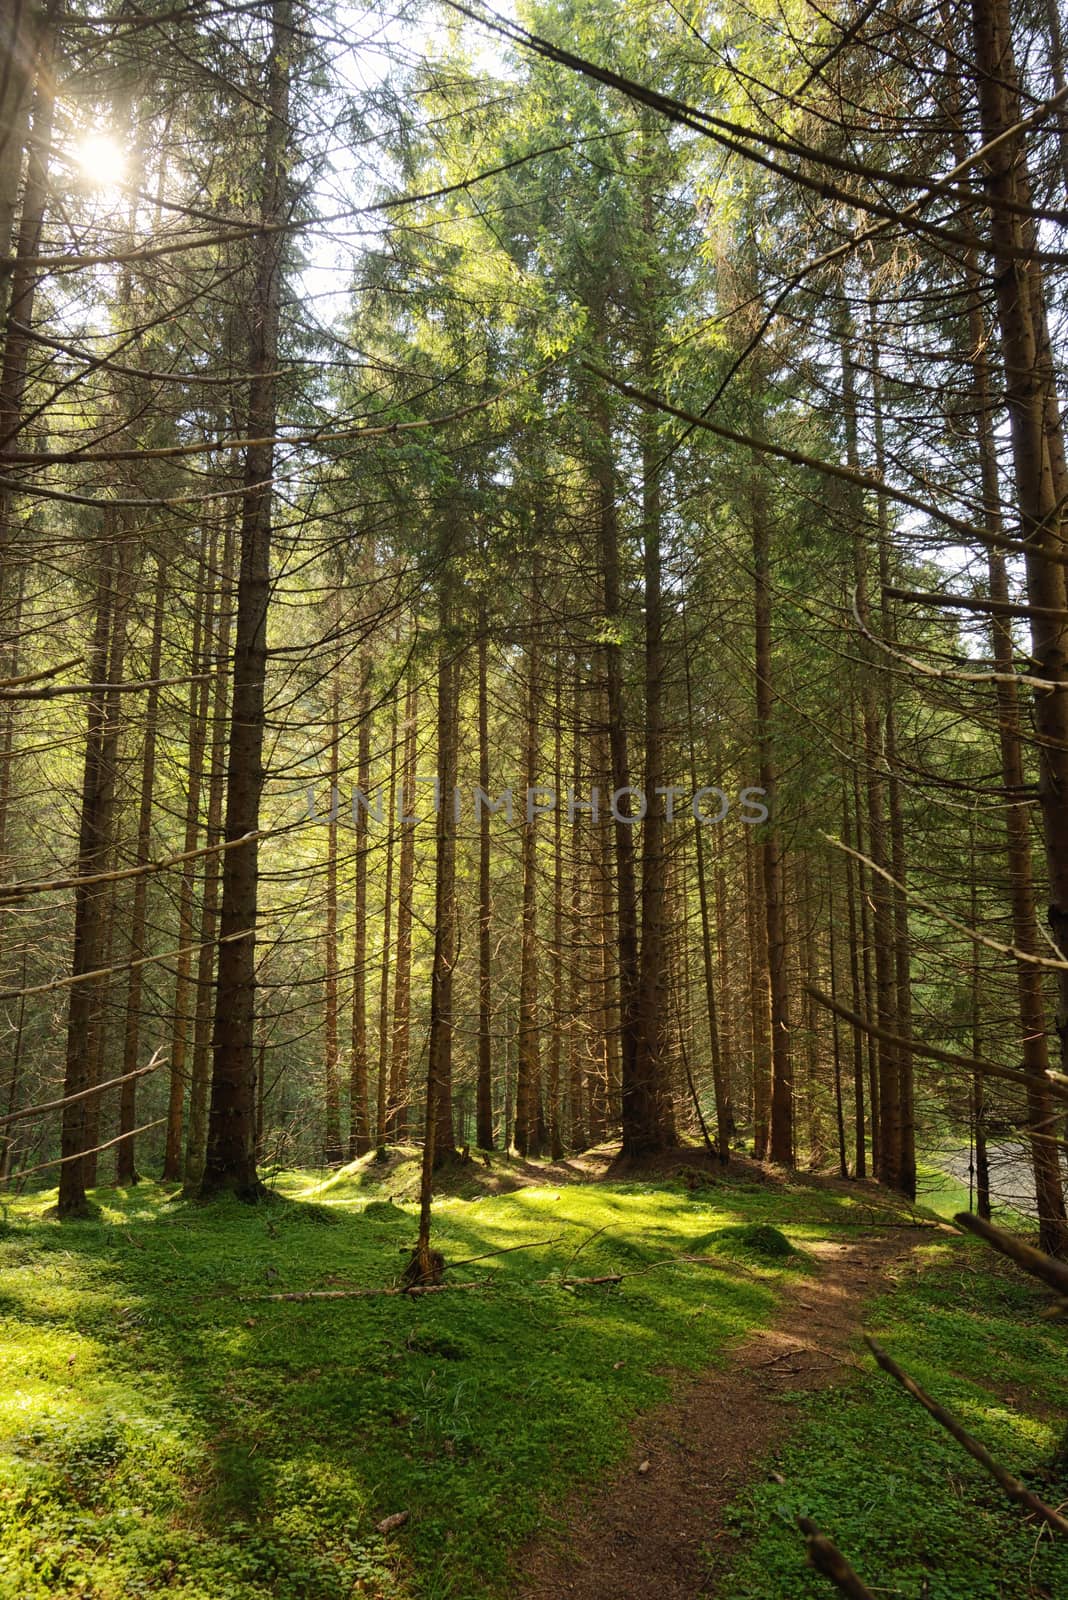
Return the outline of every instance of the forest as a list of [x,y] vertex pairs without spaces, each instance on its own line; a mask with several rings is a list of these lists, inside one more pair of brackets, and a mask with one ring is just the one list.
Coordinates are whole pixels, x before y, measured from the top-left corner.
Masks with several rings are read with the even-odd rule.
[[1068,1594],[1068,1210],[1068,73],[1062,0],[110,0],[0,2],[0,1587],[0,1600],[174,1595],[182,1600],[682,1600],[1047,1599]]

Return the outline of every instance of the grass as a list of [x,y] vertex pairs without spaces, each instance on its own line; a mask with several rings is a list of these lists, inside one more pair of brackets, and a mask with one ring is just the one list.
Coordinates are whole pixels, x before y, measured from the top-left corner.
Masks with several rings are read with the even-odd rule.
[[[826,1600],[832,1590],[827,1581],[800,1568],[797,1516],[809,1516],[836,1543],[875,1595],[934,1600],[1046,1600],[1068,1594],[1068,1547],[1039,1532],[927,1414],[863,1353],[857,1377],[828,1404],[825,1395],[800,1398],[797,1430],[757,1483],[730,1508],[724,1532],[735,1559],[711,1549],[710,1561],[729,1600]],[[955,1241],[922,1248],[890,1294],[872,1304],[864,1325],[907,1371],[988,1446],[995,1458],[1055,1506],[1068,1500],[1068,1483],[1052,1480],[1047,1470],[1064,1426],[1064,1333],[1039,1315],[1049,1299],[978,1245]]]
[[[165,1594],[178,1600],[479,1600],[504,1594],[523,1540],[545,1521],[545,1506],[608,1470],[626,1448],[628,1420],[667,1394],[673,1375],[723,1360],[727,1346],[770,1318],[781,1285],[805,1263],[805,1245],[868,1217],[865,1197],[811,1184],[703,1183],[695,1174],[654,1184],[604,1183],[483,1193],[506,1172],[461,1174],[462,1192],[436,1204],[435,1241],[451,1262],[521,1243],[532,1247],[457,1270],[454,1279],[486,1278],[486,1286],[453,1294],[291,1302],[256,1299],[277,1291],[385,1285],[394,1280],[416,1229],[403,1158],[383,1169],[371,1159],[335,1175],[280,1174],[276,1204],[188,1206],[157,1186],[97,1191],[98,1220],[62,1226],[42,1216],[55,1194],[35,1195],[12,1206],[0,1240],[0,1600],[100,1599]],[[957,1346],[963,1312],[950,1295],[924,1321],[931,1374],[952,1348],[964,1370],[972,1354]],[[808,1595],[796,1534],[779,1551],[783,1587],[725,1589],[731,1600]],[[1038,1386],[1057,1333],[1024,1326],[1012,1362]],[[1037,1420],[1000,1423],[1007,1459],[1045,1451],[1050,1429]],[[755,1541],[783,1534],[761,1492],[737,1515],[772,1518],[770,1530],[753,1524]],[[562,1277],[625,1272],[621,1288],[566,1287]],[[870,1507],[880,1506],[883,1466],[868,1471]],[[376,1524],[399,1511],[410,1513],[403,1527],[381,1535]],[[719,1257],[720,1271],[677,1260],[684,1253]],[[886,1480],[894,1516],[900,1505],[900,1466]],[[907,1292],[931,1295],[934,1273]],[[879,1381],[879,1406],[899,1405]]]

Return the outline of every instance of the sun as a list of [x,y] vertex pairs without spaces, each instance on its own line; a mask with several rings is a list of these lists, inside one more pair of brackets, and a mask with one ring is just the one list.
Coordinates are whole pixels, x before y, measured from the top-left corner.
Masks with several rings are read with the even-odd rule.
[[125,178],[127,165],[125,154],[118,142],[110,135],[100,132],[93,132],[84,136],[75,147],[75,155],[78,166],[84,176],[93,187],[108,188],[120,185]]

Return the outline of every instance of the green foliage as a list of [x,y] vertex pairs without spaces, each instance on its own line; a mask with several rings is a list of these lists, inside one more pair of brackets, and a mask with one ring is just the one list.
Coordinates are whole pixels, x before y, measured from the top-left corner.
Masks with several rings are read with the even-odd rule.
[[[290,1290],[384,1287],[397,1280],[400,1227],[412,1228],[415,1209],[378,1196],[353,1176],[326,1191],[305,1173],[279,1174],[276,1205],[179,1205],[149,1182],[123,1194],[98,1190],[101,1219],[70,1232],[41,1217],[42,1199],[17,1201],[1,1249],[0,1352],[8,1382],[0,1401],[0,1600],[175,1595],[184,1600],[332,1600],[359,1594],[385,1600],[477,1600],[502,1593],[515,1553],[570,1491],[610,1470],[626,1448],[628,1421],[670,1392],[664,1353],[678,1372],[698,1370],[772,1316],[781,1273],[808,1260],[802,1246],[865,1219],[864,1197],[807,1183],[605,1183],[476,1195],[438,1203],[435,1242],[452,1261],[518,1244],[529,1246],[461,1271],[487,1287],[413,1300],[395,1296],[291,1302],[261,1298]],[[805,1403],[810,1416],[779,1462],[787,1486],[760,1485],[731,1510],[731,1526],[751,1544],[724,1591],[734,1600],[819,1600],[792,1519],[804,1510],[834,1534],[872,1581],[911,1597],[928,1571],[932,1600],[994,1600],[1027,1571],[1035,1535],[888,1380],[868,1369],[844,1392]],[[1061,1332],[1040,1320],[1032,1291],[970,1244],[938,1244],[929,1267],[876,1309],[873,1330],[1018,1472],[1035,1473],[1053,1456]],[[737,1270],[711,1273],[683,1257],[708,1249],[739,1258]],[[1065,1577],[1063,1560],[1039,1549],[1036,1582]],[[621,1286],[582,1287],[565,1280],[617,1272]],[[377,1524],[397,1512],[410,1513],[403,1527],[382,1535]],[[510,1164],[500,1156],[482,1182],[501,1182]],[[999,1398],[1011,1378],[1014,1405]]]
[[[492,1258],[457,1274],[487,1279],[488,1288],[411,1300],[393,1296],[291,1303],[255,1297],[300,1289],[389,1286],[401,1268],[396,1245],[414,1225],[414,1207],[391,1200],[408,1159],[404,1152],[372,1189],[373,1157],[321,1183],[306,1173],[278,1175],[279,1203],[251,1209],[226,1199],[208,1206],[181,1204],[150,1182],[124,1193],[97,1191],[102,1217],[71,1232],[40,1216],[50,1196],[17,1202],[0,1257],[6,1270],[0,1312],[0,1355],[8,1380],[0,1405],[0,1600],[175,1594],[183,1600],[279,1600],[500,1594],[514,1550],[542,1523],[544,1505],[609,1468],[625,1448],[627,1420],[668,1393],[664,1352],[678,1368],[695,1371],[772,1314],[779,1264],[751,1257],[744,1274],[711,1273],[681,1261],[698,1231],[775,1218],[798,1239],[822,1232],[851,1211],[848,1199],[797,1186],[738,1196],[727,1185],[693,1194],[681,1182],[534,1188],[499,1194],[477,1189],[509,1179],[507,1159],[462,1170],[467,1200],[446,1197],[437,1207],[435,1242],[452,1261],[522,1243],[533,1247]],[[561,1278],[625,1272],[621,1287],[571,1288]],[[400,1510],[411,1513],[405,1527],[383,1537],[376,1524]],[[439,1576],[445,1549],[451,1590]]]
[[[1068,1550],[1039,1533],[949,1436],[865,1356],[860,1374],[844,1389],[804,1399],[805,1421],[773,1466],[784,1483],[767,1479],[745,1493],[728,1512],[728,1529],[744,1548],[721,1585],[732,1600],[826,1600],[828,1583],[806,1569],[796,1517],[809,1516],[840,1548],[873,1592],[934,1600],[1019,1600],[1068,1593]],[[1068,1484],[1050,1484],[1044,1472],[1055,1451],[1063,1393],[1064,1336],[1040,1316],[1045,1298],[982,1249],[938,1244],[873,1308],[865,1325],[919,1382],[948,1406],[1006,1467],[1057,1504],[1068,1496]],[[721,1575],[726,1558],[716,1555],[712,1564]]]
[[785,1261],[789,1257],[797,1258],[799,1253],[786,1237],[775,1227],[766,1223],[738,1225],[718,1230],[711,1235],[707,1243],[711,1246],[729,1253],[752,1255],[769,1260]]

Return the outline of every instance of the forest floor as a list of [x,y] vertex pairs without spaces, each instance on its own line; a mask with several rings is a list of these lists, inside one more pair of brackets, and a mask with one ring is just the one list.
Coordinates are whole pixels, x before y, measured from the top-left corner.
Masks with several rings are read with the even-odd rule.
[[[278,1173],[274,1204],[192,1206],[155,1183],[96,1192],[96,1220],[61,1226],[47,1215],[54,1194],[27,1195],[5,1206],[0,1237],[0,1600],[114,1600],[163,1594],[174,1600],[465,1600],[714,1595],[723,1600],[827,1600],[828,1585],[806,1569],[795,1517],[806,1512],[837,1539],[876,1593],[917,1600],[1031,1600],[1068,1593],[1068,1565],[924,1413],[875,1368],[859,1343],[860,1320],[1014,1470],[1062,1501],[1068,1492],[1042,1476],[1057,1442],[1068,1338],[1041,1314],[1048,1297],[929,1211],[899,1210],[871,1187],[783,1175],[739,1159],[724,1176],[691,1151],[642,1174],[619,1170],[605,1150],[565,1164],[478,1159],[451,1175],[435,1208],[435,1235],[456,1290],[413,1298],[389,1293],[414,1235],[417,1151],[404,1149],[335,1173]],[[927,1200],[953,1207],[952,1188]]]
[[930,1238],[929,1227],[901,1227],[871,1237],[810,1243],[807,1248],[819,1271],[785,1284],[775,1319],[732,1351],[729,1365],[709,1370],[631,1425],[628,1458],[593,1497],[579,1496],[564,1525],[529,1545],[522,1566],[529,1575],[520,1591],[525,1600],[558,1600],[563,1594],[578,1600],[687,1600],[714,1591],[709,1556],[723,1574],[736,1544],[723,1514],[792,1427],[793,1414],[787,1401],[841,1383],[844,1370],[859,1365],[853,1346],[864,1304],[895,1266],[907,1262],[914,1247]]

